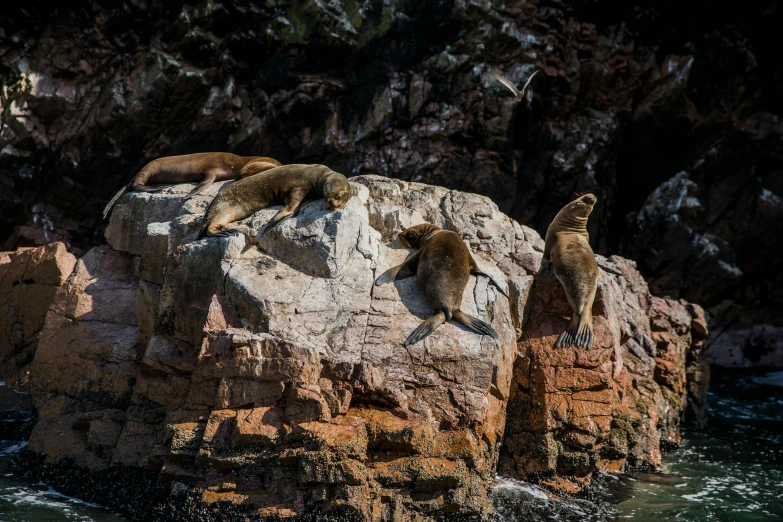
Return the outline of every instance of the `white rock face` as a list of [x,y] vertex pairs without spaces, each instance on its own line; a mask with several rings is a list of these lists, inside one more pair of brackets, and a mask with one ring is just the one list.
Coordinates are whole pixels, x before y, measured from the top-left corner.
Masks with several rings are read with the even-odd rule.
[[[268,208],[229,226],[230,237],[193,240],[188,236],[199,228],[200,216],[220,188],[219,183],[183,205],[191,185],[172,186],[157,193],[127,194],[116,205],[105,237],[113,249],[137,256],[140,281],[137,301],[140,341],[146,348],[141,364],[153,374],[141,376],[134,392],[135,401],[165,402],[179,419],[205,409],[213,411],[251,407],[260,413],[242,416],[237,441],[259,440],[281,452],[291,447],[279,430],[307,423],[359,423],[384,447],[406,448],[391,461],[405,476],[422,465],[421,459],[436,459],[450,470],[455,461],[461,477],[449,486],[460,492],[465,512],[484,513],[488,508],[485,488],[474,486],[492,478],[503,431],[519,318],[513,315],[524,308],[524,291],[531,277],[513,257],[517,250],[540,261],[540,245],[526,241],[524,229],[505,216],[487,198],[420,184],[409,184],[377,176],[361,176],[352,180],[353,197],[343,209],[329,212],[323,200],[305,203],[299,214],[263,237],[258,233],[280,207]],[[471,277],[463,296],[462,310],[492,323],[500,339],[479,335],[458,324],[447,323],[418,344],[405,348],[401,342],[433,311],[419,289],[415,277],[375,287],[373,283],[379,275],[412,253],[395,239],[400,229],[428,221],[461,234],[486,276]],[[362,436],[365,446],[349,466],[364,469],[353,482],[380,490],[389,486],[390,467],[367,459],[373,443]],[[159,429],[136,422],[119,437],[118,463],[144,462],[144,452],[134,442]],[[454,438],[468,440],[464,455],[444,450],[443,443]],[[248,419],[275,418],[275,426],[253,431]],[[418,489],[404,480],[394,487],[412,488],[403,497]],[[171,442],[172,448],[189,436],[183,434]],[[502,294],[516,293],[511,301]]]

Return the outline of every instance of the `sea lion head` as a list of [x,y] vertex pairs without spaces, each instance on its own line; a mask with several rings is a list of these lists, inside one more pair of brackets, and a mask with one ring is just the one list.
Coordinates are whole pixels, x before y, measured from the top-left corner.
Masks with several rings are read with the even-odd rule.
[[406,246],[412,248],[420,248],[422,245],[432,234],[440,229],[434,225],[425,223],[404,229],[400,233],[398,237],[401,243]]
[[580,218],[587,219],[592,211],[597,200],[596,196],[590,193],[582,195],[578,198],[567,205],[564,209],[569,216]]
[[326,184],[326,189],[324,192],[324,197],[331,211],[332,210],[336,210],[345,206],[350,199],[352,194],[350,185],[347,179],[341,175],[330,177]]

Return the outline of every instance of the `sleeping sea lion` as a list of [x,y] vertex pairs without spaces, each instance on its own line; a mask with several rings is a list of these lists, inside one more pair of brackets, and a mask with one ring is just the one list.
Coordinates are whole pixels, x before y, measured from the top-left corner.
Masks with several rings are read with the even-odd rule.
[[126,192],[130,191],[145,192],[158,192],[160,188],[150,188],[148,184],[163,184],[201,181],[187,196],[187,200],[205,189],[213,182],[239,179],[281,165],[279,161],[272,158],[261,156],[255,156],[245,157],[223,152],[213,152],[164,157],[156,159],[146,164],[134,177],[129,183],[118,191],[105,208],[103,214],[104,219],[118,199]]
[[285,205],[261,230],[260,235],[266,234],[285,220],[295,215],[304,199],[312,199],[325,198],[330,209],[336,210],[346,205],[351,196],[351,188],[346,177],[323,165],[313,164],[292,164],[272,168],[232,183],[218,194],[207,209],[201,228],[195,239],[200,239],[206,236],[222,236],[224,227],[230,223],[248,217],[257,211],[275,204]]
[[562,285],[573,312],[568,328],[558,337],[555,347],[575,346],[587,348],[592,348],[594,334],[593,327],[592,308],[596,292],[599,270],[594,253],[589,244],[589,235],[586,228],[588,218],[597,200],[593,194],[585,194],[562,208],[548,228],[545,238],[544,258],[549,259],[552,263],[555,275]]
[[455,320],[478,333],[492,336],[497,339],[498,335],[491,325],[460,310],[463,293],[471,274],[483,274],[476,263],[467,247],[458,234],[430,224],[421,224],[403,230],[399,235],[400,242],[412,248],[420,249],[401,264],[390,269],[375,280],[376,287],[387,281],[381,278],[389,277],[396,280],[416,275],[419,286],[423,291],[436,313],[415,329],[404,342],[405,346],[414,344],[430,334],[447,320]]

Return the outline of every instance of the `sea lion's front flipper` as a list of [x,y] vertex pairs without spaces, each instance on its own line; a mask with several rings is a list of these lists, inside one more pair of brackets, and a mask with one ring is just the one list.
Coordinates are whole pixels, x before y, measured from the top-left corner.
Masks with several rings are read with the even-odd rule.
[[297,214],[304,198],[306,194],[306,192],[295,189],[290,192],[285,205],[263,228],[258,235],[263,236],[275,228],[284,221],[293,217]]
[[376,286],[392,281],[399,280],[416,275],[417,271],[420,251],[419,251],[410,256],[401,264],[391,268],[386,271],[377,278],[375,282]]
[[259,236],[263,236],[275,228],[284,221],[293,217],[297,209],[291,209],[286,206],[281,209],[262,229],[259,234]]
[[408,337],[404,343],[404,346],[408,346],[416,343],[431,334],[436,329],[446,321],[446,316],[442,310],[421,323]]
[[598,266],[605,271],[614,275],[620,276],[624,275],[622,273],[608,266],[602,262],[597,260],[596,261]]
[[494,285],[505,297],[509,298],[508,285],[505,276],[500,269],[493,265],[490,265],[482,260],[478,262],[475,257],[471,256],[472,265],[471,266],[471,272],[475,275],[482,275],[490,279],[490,280]]
[[185,201],[193,197],[198,194],[204,190],[216,181],[218,174],[224,171],[221,169],[214,169],[207,172],[204,178],[185,198]]
[[154,193],[162,191],[165,187],[157,187],[155,188],[144,185],[137,184],[133,184],[132,186],[132,190],[136,192],[143,192]]

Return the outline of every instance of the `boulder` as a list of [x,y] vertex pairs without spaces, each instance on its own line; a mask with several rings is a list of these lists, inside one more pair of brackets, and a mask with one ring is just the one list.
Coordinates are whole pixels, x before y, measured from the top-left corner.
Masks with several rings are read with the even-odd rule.
[[[229,237],[192,240],[206,205],[220,188],[216,185],[183,205],[188,183],[153,193],[123,195],[116,205],[106,235],[110,246],[95,248],[82,258],[53,298],[30,369],[30,391],[40,417],[29,444],[49,462],[67,458],[93,472],[118,465],[147,469],[174,492],[190,489],[205,503],[228,501],[261,515],[294,515],[311,508],[348,510],[367,520],[433,520],[445,513],[486,518],[492,510],[487,491],[497,471],[578,492],[597,470],[659,469],[661,444],[678,442],[680,416],[688,404],[703,401],[699,354],[706,332],[703,312],[693,304],[652,297],[632,262],[615,256],[602,261],[623,275],[601,274],[595,308],[596,344],[592,351],[552,348],[570,313],[563,290],[542,258],[543,242],[536,232],[512,220],[482,196],[375,176],[352,177],[353,198],[343,210],[328,212],[321,201],[306,202],[300,214],[263,238],[257,234],[278,207],[266,209],[228,227]],[[462,309],[491,323],[500,336],[495,341],[449,321],[416,345],[403,347],[404,338],[433,311],[412,278],[374,286],[375,278],[410,254],[395,238],[399,228],[427,221],[459,233],[485,271],[494,275],[507,296],[486,276],[471,277],[463,297]]]

